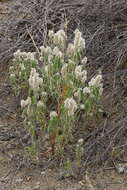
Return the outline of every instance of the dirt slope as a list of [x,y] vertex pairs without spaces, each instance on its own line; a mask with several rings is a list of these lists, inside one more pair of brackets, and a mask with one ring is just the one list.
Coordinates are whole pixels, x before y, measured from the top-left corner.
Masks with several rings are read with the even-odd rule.
[[[127,176],[122,174],[118,174],[113,166],[110,171],[108,167],[104,172],[102,167],[97,172],[89,173],[86,177],[85,173],[81,179],[77,179],[73,177],[63,177],[63,169],[53,168],[47,165],[42,167],[38,166],[32,166],[25,162],[24,158],[20,157],[23,152],[23,145],[21,139],[25,134],[22,125],[20,117],[19,105],[19,101],[13,95],[11,87],[9,83],[8,74],[8,65],[4,65],[3,62],[0,66],[0,190],[38,190],[36,189],[45,190],[106,190],[126,190],[127,188],[126,179],[127,181]],[[1,39],[2,31],[5,30],[5,23],[10,21],[8,19],[12,13],[12,16],[19,9],[23,14],[23,10],[21,10],[21,0],[10,0],[8,1],[0,1],[0,41]]]

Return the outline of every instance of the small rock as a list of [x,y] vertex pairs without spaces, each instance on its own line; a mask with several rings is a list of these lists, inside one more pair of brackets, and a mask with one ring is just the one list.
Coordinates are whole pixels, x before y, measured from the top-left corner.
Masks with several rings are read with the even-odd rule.
[[46,173],[47,172],[43,171],[42,170],[41,175],[45,175]]
[[79,181],[79,184],[82,186],[84,186],[84,181],[82,180],[83,181]]
[[37,182],[35,186],[34,185],[34,190],[39,190],[40,188],[40,182]]
[[26,187],[22,190],[32,190],[31,187],[27,186],[29,187]]
[[18,178],[14,181],[17,183],[19,183],[23,182],[23,179],[22,178]]

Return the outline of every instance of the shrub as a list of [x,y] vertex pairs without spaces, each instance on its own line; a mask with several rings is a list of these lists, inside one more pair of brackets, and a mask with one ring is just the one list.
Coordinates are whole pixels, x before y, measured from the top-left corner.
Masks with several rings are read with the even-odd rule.
[[[14,55],[13,65],[10,69],[10,75],[13,86],[16,91],[16,94],[20,94],[23,89],[27,89],[27,94],[28,96],[26,100],[21,100],[22,116],[23,116],[24,124],[27,128],[32,140],[32,146],[27,149],[31,150],[34,154],[37,150],[39,151],[43,145],[44,146],[45,139],[48,139],[48,147],[51,147],[52,154],[60,152],[63,152],[65,147],[72,138],[72,131],[75,126],[75,120],[78,120],[78,114],[85,114],[87,117],[96,115],[101,107],[100,100],[102,95],[103,89],[102,76],[100,73],[94,77],[88,82],[87,77],[87,72],[86,68],[87,60],[87,56],[83,57],[82,55],[85,48],[85,42],[80,31],[76,29],[73,43],[68,43],[66,34],[62,29],[55,33],[53,31],[49,31],[49,46],[43,46],[39,48],[40,51],[39,60],[37,61],[35,58],[35,53],[29,53],[17,51]],[[44,66],[39,66],[38,62],[39,61],[42,64],[39,64]]]

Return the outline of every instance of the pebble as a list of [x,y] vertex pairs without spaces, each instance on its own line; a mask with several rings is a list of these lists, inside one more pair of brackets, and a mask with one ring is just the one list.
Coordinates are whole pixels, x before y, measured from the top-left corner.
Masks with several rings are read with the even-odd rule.
[[14,181],[17,183],[19,183],[23,182],[23,179],[22,178],[18,178]]
[[33,189],[34,190],[39,190],[40,188],[40,182],[37,182]]
[[46,173],[47,172],[43,171],[42,170],[41,175],[45,175]]

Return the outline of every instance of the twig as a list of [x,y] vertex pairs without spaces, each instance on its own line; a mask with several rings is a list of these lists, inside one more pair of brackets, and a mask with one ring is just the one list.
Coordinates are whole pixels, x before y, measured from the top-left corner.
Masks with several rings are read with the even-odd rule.
[[29,35],[31,39],[36,50],[38,54],[39,56],[40,54],[38,47],[37,47],[32,35],[31,34],[27,25],[26,24],[26,28]]

